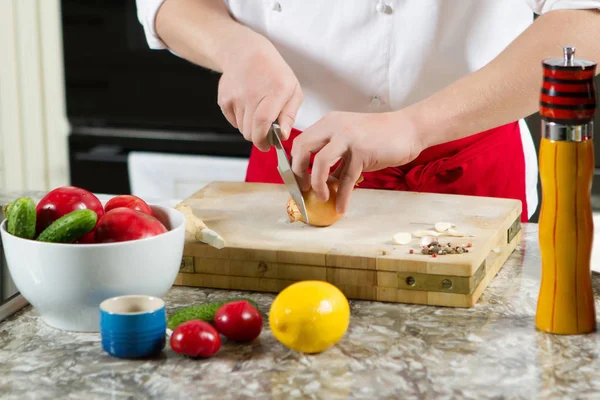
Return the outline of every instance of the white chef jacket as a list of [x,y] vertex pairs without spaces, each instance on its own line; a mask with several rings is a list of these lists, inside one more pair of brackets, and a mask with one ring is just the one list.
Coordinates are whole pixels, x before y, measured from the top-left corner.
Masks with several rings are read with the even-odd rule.
[[[600,0],[282,0],[224,0],[231,14],[235,19],[270,39],[296,75],[304,94],[304,99],[293,127],[303,130],[331,111],[382,112],[397,110],[425,98],[462,77],[486,65],[533,22],[533,13],[540,14],[559,9],[589,9],[600,8]],[[529,218],[538,206],[537,185],[538,174],[536,153],[531,134],[522,119],[520,124],[526,162],[527,203]],[[155,15],[164,0],[136,0],[139,20],[143,27],[149,47],[155,49],[167,49],[154,30]]]

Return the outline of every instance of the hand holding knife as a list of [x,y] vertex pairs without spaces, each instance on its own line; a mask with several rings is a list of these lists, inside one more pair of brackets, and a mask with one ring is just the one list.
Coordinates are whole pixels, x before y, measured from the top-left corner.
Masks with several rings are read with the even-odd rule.
[[295,175],[291,168],[291,159],[289,160],[281,141],[281,133],[279,124],[277,122],[273,122],[267,136],[269,143],[276,148],[278,163],[278,170],[286,187],[307,224],[309,223],[308,216],[303,196]]

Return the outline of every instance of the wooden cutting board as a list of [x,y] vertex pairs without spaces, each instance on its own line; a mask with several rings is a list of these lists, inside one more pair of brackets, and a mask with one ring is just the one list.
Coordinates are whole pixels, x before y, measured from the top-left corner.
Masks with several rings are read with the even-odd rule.
[[[187,234],[182,263],[175,285],[272,292],[278,292],[295,281],[314,279],[329,281],[341,289],[347,298],[460,307],[469,307],[476,303],[483,291],[514,249],[521,236],[521,201],[515,200],[467,196],[364,189],[357,188],[352,195],[349,210],[341,220],[329,227],[311,227],[300,222],[290,223],[285,209],[289,195],[283,185],[235,182],[213,182],[184,201],[207,226],[220,234],[226,241],[226,248],[217,249],[195,240],[191,235]],[[433,256],[421,254],[420,238],[415,237],[406,245],[393,244],[392,235],[401,231],[433,230],[435,222],[452,222],[466,237],[438,236],[440,243],[456,246],[471,243],[468,253]]]

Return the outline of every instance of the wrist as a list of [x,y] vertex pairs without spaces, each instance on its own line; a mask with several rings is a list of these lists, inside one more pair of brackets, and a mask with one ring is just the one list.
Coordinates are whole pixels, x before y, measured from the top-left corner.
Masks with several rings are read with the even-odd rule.
[[428,133],[430,130],[427,123],[416,110],[409,107],[390,113],[390,119],[392,126],[393,132],[401,137],[403,141],[408,140],[415,157],[424,150],[432,145],[430,142]]
[[455,102],[449,101],[446,93],[437,93],[432,96],[414,104],[402,110],[408,117],[417,133],[424,148],[428,148],[455,140],[476,132],[471,132],[472,128],[472,122],[474,118],[473,112],[469,108]]
[[275,49],[271,42],[263,36],[245,27],[241,26],[229,34],[223,45],[215,53],[214,59],[223,73],[231,68],[239,68],[240,65],[246,64],[245,60],[254,57],[260,57],[272,53]]

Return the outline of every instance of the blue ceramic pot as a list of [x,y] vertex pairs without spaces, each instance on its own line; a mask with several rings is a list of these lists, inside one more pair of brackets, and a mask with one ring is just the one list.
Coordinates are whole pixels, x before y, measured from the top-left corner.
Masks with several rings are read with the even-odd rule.
[[157,356],[164,348],[166,343],[166,314],[164,301],[157,297],[138,295],[112,297],[100,303],[100,330],[103,349],[112,356],[120,358],[136,358]]

